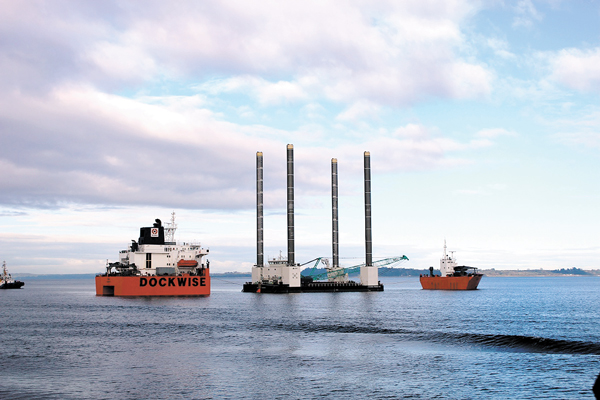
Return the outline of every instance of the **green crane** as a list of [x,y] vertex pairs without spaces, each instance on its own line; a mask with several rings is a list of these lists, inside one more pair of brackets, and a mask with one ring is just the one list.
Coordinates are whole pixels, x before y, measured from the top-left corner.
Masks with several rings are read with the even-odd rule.
[[[316,273],[317,266],[320,262],[324,264],[326,269],[329,269],[329,260],[323,257],[319,257],[300,265],[306,265],[314,261],[316,262],[307,275],[303,275],[303,277],[311,277],[314,281],[326,279],[332,280],[338,277],[355,272],[366,264],[362,264],[345,268],[340,268],[335,270],[331,270],[321,273]],[[379,260],[373,262],[373,266],[380,267],[392,265],[392,267],[409,260],[404,254],[403,256],[387,258]]]

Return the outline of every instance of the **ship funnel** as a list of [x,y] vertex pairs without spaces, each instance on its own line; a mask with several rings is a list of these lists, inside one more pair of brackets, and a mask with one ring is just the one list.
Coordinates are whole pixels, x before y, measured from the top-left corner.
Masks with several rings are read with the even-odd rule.
[[263,152],[257,152],[256,157],[256,179],[257,201],[257,267],[264,267],[264,247],[263,224]]
[[287,148],[287,212],[288,234],[287,241],[288,239],[288,266],[295,266],[294,235],[294,175],[293,152],[293,145],[288,143]]
[[372,266],[372,240],[371,217],[371,182],[370,159],[370,152],[366,151],[364,153],[364,168],[365,212],[365,231],[366,265],[367,267]]
[[339,267],[339,246],[338,223],[338,170],[337,159],[333,158],[331,161],[332,185],[332,254],[333,268],[336,269]]

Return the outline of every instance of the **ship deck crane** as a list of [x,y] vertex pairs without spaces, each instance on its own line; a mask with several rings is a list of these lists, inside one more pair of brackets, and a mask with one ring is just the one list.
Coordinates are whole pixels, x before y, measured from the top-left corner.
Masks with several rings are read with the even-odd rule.
[[[329,260],[324,257],[319,257],[300,265],[303,266],[315,261],[314,265],[308,274],[302,276],[305,278],[309,277],[316,281],[326,279],[332,281],[347,274],[355,272],[365,265],[365,263],[345,268],[333,269],[329,267]],[[396,257],[386,258],[374,261],[372,264],[377,267],[392,266],[398,265],[409,260],[405,255]],[[320,262],[325,265],[326,272],[320,273],[316,273],[317,267]]]

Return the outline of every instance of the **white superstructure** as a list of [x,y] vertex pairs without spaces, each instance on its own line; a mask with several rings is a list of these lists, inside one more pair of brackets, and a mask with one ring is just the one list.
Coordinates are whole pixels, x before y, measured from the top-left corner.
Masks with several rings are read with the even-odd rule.
[[6,263],[7,262],[3,261],[2,270],[2,274],[0,277],[0,287],[5,286],[3,285],[13,284],[15,281],[12,277],[10,273],[9,274],[6,267]]
[[203,257],[209,254],[209,249],[203,249],[199,243],[182,243],[178,244],[173,240],[177,226],[175,222],[175,214],[173,211],[170,222],[166,227],[162,226],[161,221],[157,219],[153,227],[141,228],[139,241],[133,241],[128,249],[119,252],[119,262],[107,264],[107,269],[110,274],[113,268],[118,272],[144,276],[165,275],[176,275],[182,273],[192,273],[199,269],[208,267],[208,261],[204,262]]
[[448,276],[452,276],[456,270],[453,268],[457,266],[456,260],[453,256],[454,251],[451,251],[451,256],[447,255],[446,241],[444,239],[444,256],[440,260],[440,271],[442,277]]
[[268,260],[268,266],[253,266],[252,271],[252,282],[267,282],[273,284],[280,284],[288,285],[291,287],[301,287],[301,267],[298,265],[288,265],[288,260],[281,255],[281,252],[278,258],[273,258]]

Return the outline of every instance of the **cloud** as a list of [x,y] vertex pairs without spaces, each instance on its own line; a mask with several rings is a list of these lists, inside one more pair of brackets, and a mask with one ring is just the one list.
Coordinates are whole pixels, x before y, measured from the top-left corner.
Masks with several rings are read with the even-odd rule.
[[421,125],[415,124],[409,124],[402,127],[397,128],[394,133],[394,136],[405,138],[424,138],[429,136],[429,132],[427,128]]
[[372,118],[376,117],[380,112],[380,108],[379,106],[368,101],[358,101],[350,106],[336,117],[337,120],[344,121],[353,121],[366,118]]
[[515,12],[515,16],[513,22],[513,27],[531,27],[535,21],[542,21],[543,16],[535,7],[532,0],[519,0],[514,7]]
[[[129,205],[151,205],[185,208],[241,209],[251,207],[254,201],[254,156],[256,151],[262,151],[279,167],[266,170],[267,177],[282,184],[269,190],[280,190],[285,181],[283,141],[290,143],[300,142],[298,154],[298,182],[308,191],[328,191],[328,174],[318,172],[330,169],[327,164],[332,157],[355,159],[367,148],[383,159],[380,169],[387,171],[431,169],[468,162],[459,158],[450,158],[449,154],[492,145],[489,140],[478,139],[465,143],[442,137],[425,126],[410,124],[398,128],[390,136],[379,130],[374,136],[371,128],[346,140],[337,139],[330,143],[301,145],[307,134],[304,130],[284,131],[259,125],[243,125],[222,121],[222,116],[205,108],[207,101],[203,95],[129,98],[107,94],[87,86],[66,85],[57,88],[43,97],[25,93],[13,93],[0,99],[0,127],[3,133],[1,137],[0,164],[2,169],[0,203],[38,207],[58,207],[67,203]],[[346,112],[346,118],[362,116],[369,112],[377,112],[377,106],[365,102]],[[358,177],[360,170],[360,161],[351,169]],[[309,130],[310,134],[324,128],[317,125]]]
[[516,136],[516,133],[502,128],[493,128],[489,129],[484,129],[477,132],[475,136],[481,138],[495,138],[499,136]]
[[560,132],[553,135],[553,137],[561,143],[572,145],[583,146],[589,149],[589,148],[600,149],[600,131],[575,131],[573,132]]
[[600,93],[600,47],[586,50],[576,49],[564,49],[557,53],[550,61],[551,72],[550,79],[569,88],[582,92],[593,92]]
[[486,42],[487,46],[488,46],[493,50],[495,54],[501,58],[509,60],[515,60],[517,56],[513,53],[509,51],[509,45],[507,41],[494,38],[488,38]]
[[[440,168],[449,168],[471,163],[468,159],[453,156],[453,154],[474,149],[484,148],[493,145],[492,141],[477,139],[464,143],[442,136],[436,129],[416,124],[409,124],[395,130],[393,134],[385,136],[380,135],[361,144],[362,148],[371,151],[374,170],[387,173],[402,171],[429,170]],[[344,147],[345,152],[358,153],[358,146]],[[360,171],[361,165],[357,163],[356,169]]]
[[168,97],[164,104],[153,104],[101,93],[85,87],[70,87],[58,89],[43,100],[21,94],[2,98],[0,116],[2,130],[0,160],[4,172],[0,178],[4,189],[0,197],[5,204],[59,204],[66,201],[99,204],[158,204],[185,207],[227,208],[243,206],[253,198],[253,151],[262,142],[253,140],[252,131],[244,132],[241,127],[220,120],[212,113],[204,109],[186,106],[185,101],[177,102]]
[[544,124],[553,132],[550,137],[559,143],[571,146],[583,147],[589,150],[600,148],[600,107],[596,105],[588,105],[585,107],[575,107],[571,104],[560,104],[561,107],[555,113],[558,117],[545,119]]
[[81,58],[97,68],[99,73],[111,77],[116,80],[126,82],[138,82],[151,81],[159,72],[155,60],[141,48],[134,45],[118,44],[107,42],[99,41],[90,49],[81,54]]
[[50,90],[67,82],[77,82],[112,91],[137,89],[143,84],[183,80],[201,82],[219,77],[241,89],[250,88],[262,104],[314,99],[323,96],[329,100],[350,104],[364,100],[379,104],[406,105],[432,96],[467,98],[484,96],[489,93],[492,76],[485,66],[462,59],[459,52],[463,39],[459,25],[477,10],[471,2],[455,0],[447,2],[420,1],[364,3],[360,2],[261,2],[256,4],[231,0],[215,3],[179,2],[176,6],[159,1],[147,1],[142,7],[135,3],[119,4],[55,2],[52,8],[45,8],[36,3],[8,3],[0,21],[2,37],[0,65],[11,77],[0,78],[0,84],[15,89]]
[[280,81],[273,83],[261,78],[250,76],[238,76],[228,79],[212,80],[196,87],[196,89],[214,96],[224,93],[242,93],[253,98],[264,106],[277,105],[283,103],[293,103],[299,101],[308,99],[308,95],[300,84],[296,82]]
[[[381,110],[406,106],[433,97],[466,99],[488,96],[494,76],[483,64],[461,57],[464,39],[459,26],[478,9],[469,1],[344,2],[261,2],[254,4],[235,0],[212,3],[184,1],[173,4],[149,0],[143,4],[57,1],[49,8],[42,2],[1,2],[0,39],[0,129],[1,203],[17,206],[60,207],[65,204],[146,205],[187,208],[236,209],[251,207],[254,202],[254,153],[263,150],[274,164],[285,162],[281,143],[296,143],[308,153],[298,152],[299,182],[317,192],[328,188],[328,175],[318,174],[331,157],[360,157],[366,147],[380,154],[390,150],[384,169],[388,171],[437,167],[467,162],[447,155],[490,144],[482,140],[463,143],[433,135],[424,127],[400,127],[394,135],[368,126],[363,120],[380,117]],[[294,104],[302,116],[281,124],[285,129],[257,123],[259,110]],[[265,174],[279,182],[285,171],[275,167]],[[361,132],[340,133],[348,121],[361,127]],[[276,114],[264,112],[264,121]]]
[[455,190],[454,193],[459,195],[478,196],[487,196],[496,195],[500,192],[504,191],[508,189],[508,185],[504,184],[496,183],[498,184],[490,184],[473,189],[463,189]]
[[29,214],[28,213],[23,211],[19,211],[3,210],[4,211],[0,211],[0,217],[21,217],[26,216]]

